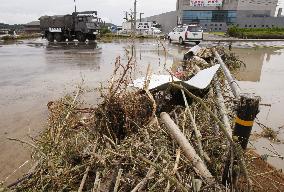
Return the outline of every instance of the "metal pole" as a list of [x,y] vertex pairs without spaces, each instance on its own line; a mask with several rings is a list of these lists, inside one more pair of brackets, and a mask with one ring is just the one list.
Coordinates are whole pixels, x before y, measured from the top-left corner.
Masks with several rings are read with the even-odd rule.
[[228,82],[235,97],[238,98],[240,97],[240,90],[237,83],[236,82],[236,81],[232,76],[229,70],[222,59],[218,52],[215,50],[214,49],[214,53],[218,61],[222,68]]
[[221,86],[219,81],[217,77],[215,79],[214,86],[216,94],[217,100],[216,104],[217,104],[219,111],[219,112],[221,116],[226,129],[231,137],[232,137],[232,131],[229,119],[228,114],[227,108],[225,104],[225,100],[222,94]]

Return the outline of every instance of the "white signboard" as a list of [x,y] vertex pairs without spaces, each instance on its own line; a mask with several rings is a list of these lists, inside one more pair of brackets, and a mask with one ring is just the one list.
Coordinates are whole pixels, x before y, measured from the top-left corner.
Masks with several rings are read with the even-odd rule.
[[151,29],[149,28],[153,25],[152,24],[151,22],[137,22],[136,25],[136,29],[141,30],[146,30]]
[[200,7],[213,6],[222,6],[223,4],[223,0],[190,0],[190,6]]
[[62,31],[62,29],[60,28],[49,28],[49,32],[57,32],[61,33]]

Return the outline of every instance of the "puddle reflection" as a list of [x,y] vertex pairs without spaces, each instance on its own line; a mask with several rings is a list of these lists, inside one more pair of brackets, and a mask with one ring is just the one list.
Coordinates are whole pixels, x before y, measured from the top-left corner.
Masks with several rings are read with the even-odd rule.
[[271,49],[259,48],[251,48],[249,49],[233,49],[233,53],[234,51],[238,57],[246,64],[246,66],[242,66],[239,72],[236,74],[236,78],[240,81],[244,81],[259,82],[261,79],[263,65],[270,62],[271,58],[276,55],[281,55],[282,53],[281,52],[277,52],[277,49],[269,48]]
[[81,43],[75,42],[70,42],[72,43],[65,42],[67,43],[48,43],[45,50],[46,52],[45,56],[46,60],[46,63],[53,66],[53,65],[72,66],[76,65],[80,68],[85,68],[94,71],[99,71],[100,69],[101,57],[102,52],[101,49],[96,42]]

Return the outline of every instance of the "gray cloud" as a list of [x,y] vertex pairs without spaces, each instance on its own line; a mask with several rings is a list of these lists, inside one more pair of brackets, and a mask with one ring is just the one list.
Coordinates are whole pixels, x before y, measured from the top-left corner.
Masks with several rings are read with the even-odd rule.
[[[11,23],[9,24],[22,23],[26,23],[30,21],[37,20],[40,16],[44,15],[65,14],[70,13],[74,11],[74,7],[73,0],[0,0],[0,22]],[[122,20],[124,16],[124,11],[128,11],[133,8],[133,4],[134,0],[77,0],[77,7],[79,11],[92,10],[97,10],[100,17],[105,18],[110,21],[116,24],[121,24]],[[142,12],[146,14],[143,16],[149,16],[165,12],[171,11],[175,9],[176,0],[138,0],[138,12]]]

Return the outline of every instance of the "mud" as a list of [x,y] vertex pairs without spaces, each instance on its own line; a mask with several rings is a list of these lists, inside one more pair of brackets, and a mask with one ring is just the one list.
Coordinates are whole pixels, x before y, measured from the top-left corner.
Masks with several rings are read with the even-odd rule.
[[[47,115],[47,103],[75,90],[77,85],[84,79],[85,81],[85,86],[92,88],[98,87],[101,82],[106,82],[111,76],[116,56],[120,56],[125,61],[126,53],[125,49],[130,49],[131,42],[126,40],[119,40],[111,43],[69,44],[64,43],[60,44],[49,44],[40,39],[36,39],[10,44],[0,44],[0,88],[1,92],[0,109],[0,180],[3,180],[17,168],[29,159],[28,150],[20,144],[7,140],[7,138],[16,138],[25,140],[29,140],[29,136],[34,136],[41,132],[45,124]],[[284,79],[284,67],[281,63],[284,58],[284,50],[273,48],[260,48],[261,43],[256,45],[245,42],[239,43],[234,44],[234,50],[248,65],[237,74],[241,88],[247,92],[255,92],[263,98],[262,103],[273,105],[270,107],[262,107],[261,112],[258,117],[261,122],[276,129],[284,124],[282,112],[284,105],[284,88],[282,83]],[[166,73],[163,67],[170,68],[175,62],[179,62],[183,57],[183,55],[193,44],[182,46],[165,44],[168,50],[166,57],[163,49],[156,40],[142,40],[136,42],[136,46],[134,51],[137,62],[137,69],[135,74],[139,77],[145,73],[148,65],[150,63],[155,73]],[[253,143],[261,154],[269,153],[264,147],[271,148],[270,143],[265,138]],[[26,165],[10,177],[7,181],[12,181],[23,173],[29,168],[29,164]],[[273,163],[276,167],[284,169],[283,161],[276,158],[269,158],[269,161]],[[273,144],[280,154],[284,155],[284,148],[283,144]],[[89,102],[96,103],[95,97],[92,94]],[[211,45],[213,43],[205,42],[200,44],[203,46]],[[260,131],[259,127],[255,126],[255,131]],[[280,135],[283,139],[283,131]],[[245,47],[254,47],[249,49]]]

